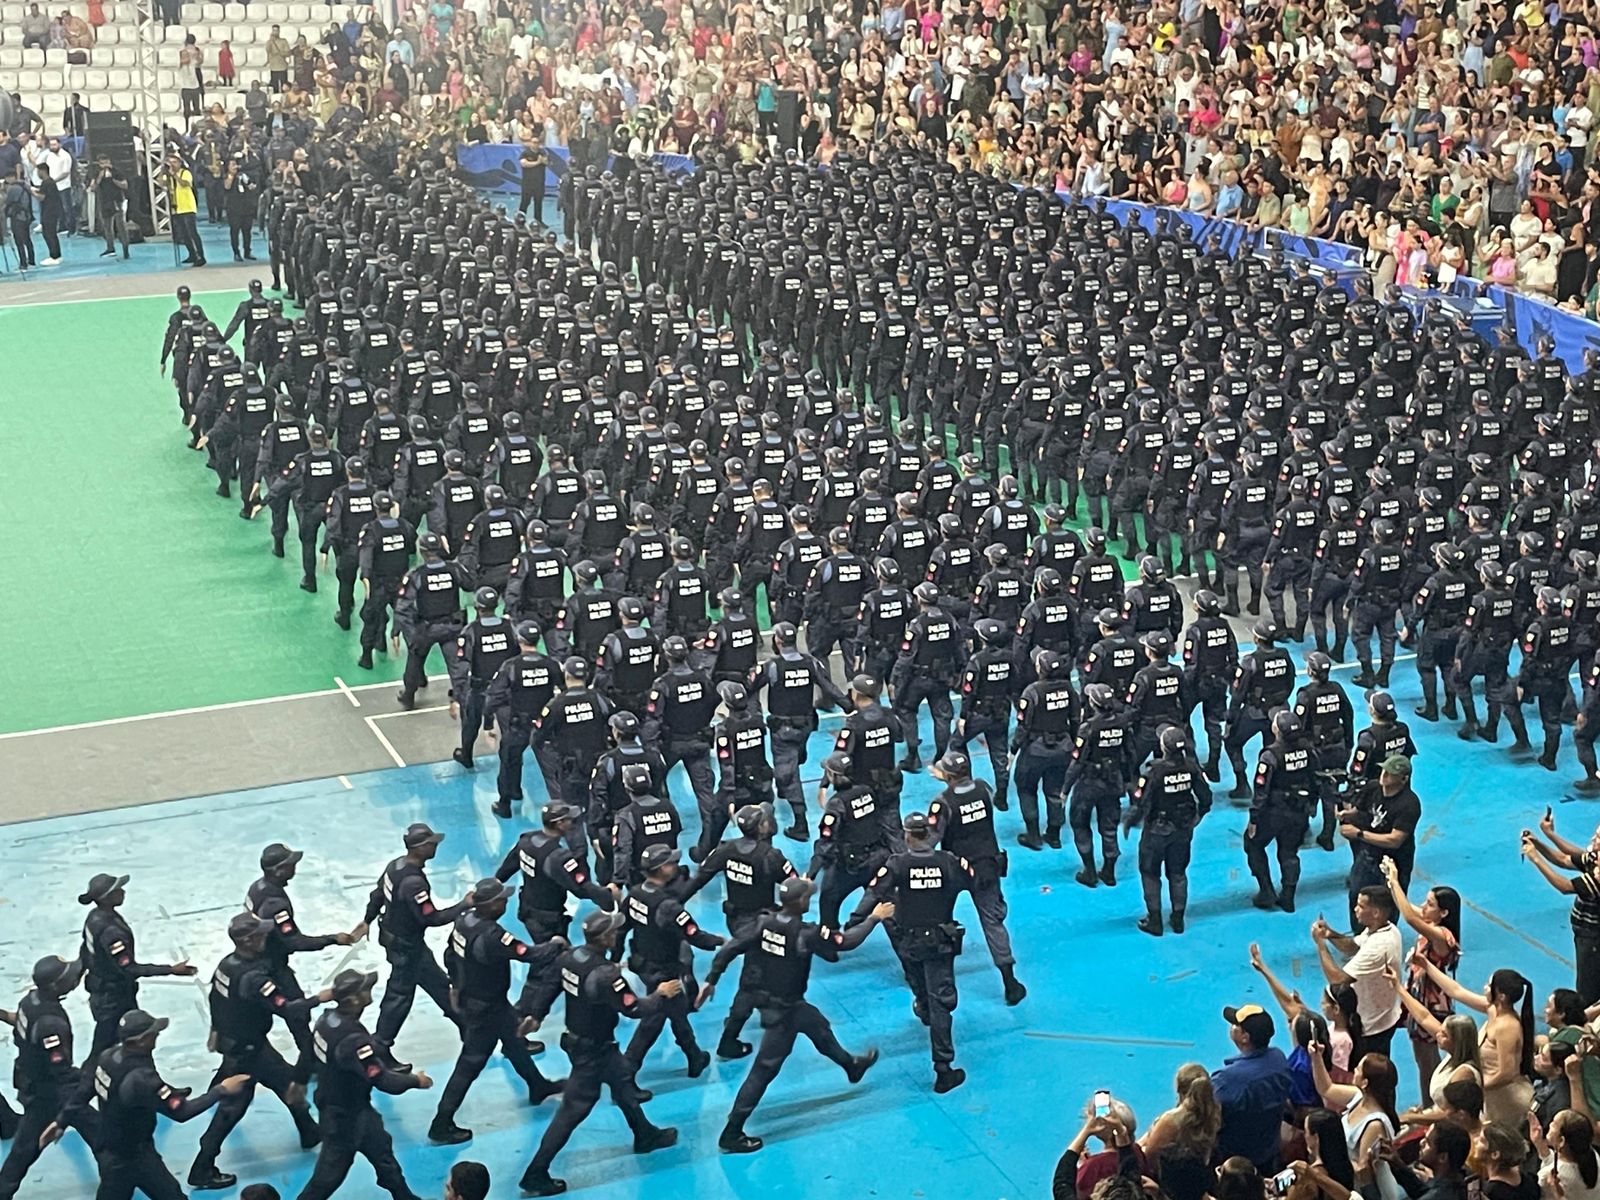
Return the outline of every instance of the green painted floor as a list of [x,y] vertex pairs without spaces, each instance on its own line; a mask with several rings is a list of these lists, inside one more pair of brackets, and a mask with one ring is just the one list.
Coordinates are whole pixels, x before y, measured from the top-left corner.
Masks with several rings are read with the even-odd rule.
[[[7,467],[0,475],[0,548],[8,567],[0,576],[0,658],[6,665],[0,697],[0,733],[328,689],[337,675],[352,684],[398,678],[399,666],[380,655],[372,673],[358,669],[356,636],[333,625],[333,574],[323,570],[317,596],[301,592],[292,520],[287,559],[272,558],[266,511],[248,525],[237,517],[238,499],[218,498],[203,454],[187,450],[171,383],[157,372],[160,343],[172,300],[151,298],[0,308],[0,336],[7,346],[52,348],[24,359],[39,365],[36,377],[13,371],[0,389],[0,442]],[[243,293],[219,292],[195,297],[225,318]]]
[[[170,298],[0,308],[0,339],[15,352],[0,391],[0,439],[6,466],[0,473],[0,545],[7,568],[0,575],[0,733],[331,688],[336,674],[352,684],[399,676],[382,656],[371,674],[356,667],[357,637],[334,626],[331,570],[319,595],[302,593],[291,519],[290,558],[273,559],[265,510],[249,525],[238,518],[239,501],[218,498],[203,453],[188,451],[170,381],[156,372]],[[238,294],[220,293],[196,298],[230,313]],[[16,364],[34,363],[32,378]]]

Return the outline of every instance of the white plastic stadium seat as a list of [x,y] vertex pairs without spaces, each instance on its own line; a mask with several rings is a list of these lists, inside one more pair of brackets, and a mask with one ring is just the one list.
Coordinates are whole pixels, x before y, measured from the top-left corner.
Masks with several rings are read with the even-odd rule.
[[24,66],[42,68],[45,64],[45,58],[44,51],[35,47],[29,47],[22,50]]
[[257,31],[254,25],[242,22],[236,22],[234,26],[234,36],[231,44],[235,47],[255,44]]
[[0,49],[0,69],[16,69],[21,67],[22,61],[22,54],[20,48],[7,46]]
[[104,69],[91,68],[83,71],[82,86],[85,91],[92,92],[103,92],[109,88],[108,71]]
[[25,93],[35,92],[39,89],[40,71],[33,69],[25,69],[18,72],[16,79],[16,90]]
[[108,72],[108,87],[114,90],[125,91],[133,88],[132,72],[122,69],[113,69]]
[[119,67],[134,67],[138,61],[136,48],[124,46],[117,46],[111,53],[109,65]]

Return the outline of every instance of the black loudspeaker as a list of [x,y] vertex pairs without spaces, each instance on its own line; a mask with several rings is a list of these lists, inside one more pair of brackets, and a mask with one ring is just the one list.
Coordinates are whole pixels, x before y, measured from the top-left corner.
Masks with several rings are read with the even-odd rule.
[[137,157],[131,113],[119,111],[91,111],[87,118],[84,160],[91,163],[103,154],[109,156],[113,164],[131,178],[136,173]]
[[776,133],[779,149],[798,149],[800,111],[798,94],[793,91],[785,89],[776,92]]

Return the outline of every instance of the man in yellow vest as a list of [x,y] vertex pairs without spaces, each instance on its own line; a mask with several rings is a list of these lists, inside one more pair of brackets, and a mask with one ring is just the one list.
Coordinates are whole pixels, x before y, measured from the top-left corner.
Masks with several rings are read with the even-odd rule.
[[186,250],[188,256],[183,260],[185,265],[206,266],[206,260],[196,221],[196,203],[193,175],[177,152],[168,155],[161,181],[169,193],[173,242]]

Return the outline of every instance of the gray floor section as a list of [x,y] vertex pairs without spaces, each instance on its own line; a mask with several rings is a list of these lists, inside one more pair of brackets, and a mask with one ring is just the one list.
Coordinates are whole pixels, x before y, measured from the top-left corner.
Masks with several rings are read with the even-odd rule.
[[[353,689],[104,722],[80,727],[0,735],[0,775],[8,801],[0,809],[0,824],[203,796],[446,760],[459,743],[459,722],[449,716],[446,678],[439,676],[419,696],[416,710],[400,710],[393,683],[361,686]],[[477,747],[479,772],[495,770],[494,749],[481,737]],[[1233,622],[1240,641],[1249,641],[1251,617]],[[1192,615],[1193,582],[1177,580]],[[836,678],[844,677],[837,656],[831,665]]]
[[[0,736],[0,774],[8,800],[0,811],[0,824],[187,798],[444,760],[459,743],[459,724],[445,711],[447,686],[441,678],[420,695],[416,711],[403,712],[394,701],[394,683],[355,690],[359,708],[340,692],[20,734]],[[480,739],[479,756],[493,753]],[[479,769],[493,769],[491,757]]]

